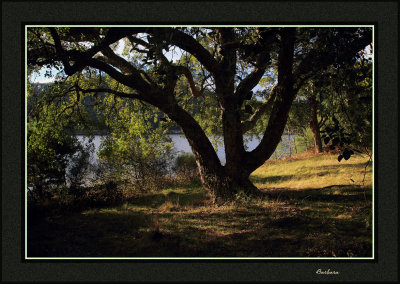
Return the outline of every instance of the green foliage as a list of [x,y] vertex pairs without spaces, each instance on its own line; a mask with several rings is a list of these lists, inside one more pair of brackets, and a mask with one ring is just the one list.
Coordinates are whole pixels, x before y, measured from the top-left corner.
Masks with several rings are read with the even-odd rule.
[[[321,133],[321,138],[324,144],[328,146],[330,150],[340,150],[339,161],[350,158],[356,152],[362,152],[369,155],[372,144],[372,62],[361,55],[351,58],[345,58],[340,60],[335,64],[313,75],[311,80],[300,89],[297,100],[294,102],[288,122],[288,126],[292,125],[295,129],[299,129],[307,127],[311,121],[311,105],[314,99],[317,107],[317,118],[318,128]],[[291,118],[294,113],[294,119]]]
[[338,147],[343,150],[338,160],[349,158],[355,152],[363,152],[368,154],[372,146],[372,66],[371,62],[365,61],[361,61],[354,64],[353,68],[338,70],[338,72],[332,73],[329,76],[328,86],[323,86],[324,91],[329,90],[331,96],[335,98],[322,101],[323,108],[330,109],[327,122],[322,131],[323,134],[321,138],[324,140],[325,144],[329,144],[331,148]]
[[103,107],[103,111],[109,111],[110,115],[106,116],[106,125],[110,129],[110,133],[103,141],[99,151],[100,162],[97,175],[102,178],[103,182],[113,181],[126,186],[131,185],[138,191],[144,191],[152,189],[160,189],[169,173],[170,165],[172,158],[172,142],[166,135],[168,122],[165,122],[160,119],[160,115],[154,107],[126,99],[116,98],[111,99],[106,98]]
[[85,146],[81,144],[68,127],[69,121],[67,116],[72,114],[67,112],[61,107],[68,103],[49,99],[48,95],[56,96],[59,90],[57,85],[53,88],[49,86],[47,91],[42,93],[41,96],[33,93],[33,87],[30,85],[28,96],[28,107],[27,144],[28,189],[29,195],[33,201],[38,201],[53,196],[58,186],[69,184],[71,189],[77,189],[82,185],[85,174],[88,167],[91,148],[90,143]]
[[175,172],[179,172],[192,171],[197,170],[197,166],[196,161],[193,154],[189,153],[181,153],[177,158],[175,164],[175,169],[174,167]]
[[175,163],[173,169],[175,173],[175,178],[182,182],[188,182],[199,181],[199,176],[198,169],[194,155],[190,153],[182,153],[176,158]]
[[297,152],[300,153],[312,147],[314,142],[313,139],[313,134],[310,128],[308,127],[301,132],[297,135],[295,137],[296,141],[295,141],[297,149]]

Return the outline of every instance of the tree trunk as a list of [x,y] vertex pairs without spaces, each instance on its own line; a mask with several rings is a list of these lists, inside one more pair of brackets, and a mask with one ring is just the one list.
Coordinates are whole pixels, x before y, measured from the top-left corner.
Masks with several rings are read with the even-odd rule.
[[235,176],[231,173],[227,172],[225,167],[220,171],[211,171],[206,168],[200,164],[199,167],[201,180],[202,184],[210,193],[212,197],[214,204],[220,205],[229,202],[234,201],[238,193],[243,193],[248,196],[258,196],[262,193],[257,187],[253,185],[249,178],[249,174],[244,173],[239,176]]
[[315,153],[321,153],[322,151],[322,144],[319,126],[318,124],[317,113],[317,103],[315,95],[314,94],[311,98],[311,117],[310,126],[313,133],[314,141],[314,145]]
[[[220,161],[210,141],[200,126],[193,117],[179,106],[176,102],[170,100],[159,106],[163,111],[180,126],[188,141],[196,161],[201,179],[202,184],[210,193],[214,203],[221,204],[234,199],[235,195],[241,188],[247,193],[258,191],[256,187],[252,185],[249,179],[249,173],[245,174],[243,172],[239,175],[236,176],[233,172],[233,170],[229,171],[225,167],[221,165]],[[239,169],[239,167],[231,167],[234,168]]]

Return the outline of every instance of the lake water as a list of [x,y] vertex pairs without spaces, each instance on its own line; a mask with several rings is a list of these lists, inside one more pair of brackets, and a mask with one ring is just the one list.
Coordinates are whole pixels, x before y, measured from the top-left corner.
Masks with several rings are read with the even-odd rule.
[[[174,143],[174,151],[179,152],[191,153],[191,149],[189,144],[187,140],[183,135],[177,134],[170,134],[168,135]],[[279,148],[279,156],[280,157],[284,156],[289,155],[290,151],[289,149],[289,145],[293,140],[294,135],[288,136],[290,135],[283,135],[281,144]],[[97,159],[97,152],[100,146],[102,141],[106,136],[95,135],[93,141],[95,148],[95,152],[93,157],[91,158],[94,163]],[[248,139],[246,144],[248,152],[257,147],[259,143],[259,139]],[[222,164],[225,164],[225,154],[223,145],[217,148],[217,154]],[[82,142],[87,140],[87,136],[77,135],[78,139]],[[278,157],[275,152],[275,158]]]

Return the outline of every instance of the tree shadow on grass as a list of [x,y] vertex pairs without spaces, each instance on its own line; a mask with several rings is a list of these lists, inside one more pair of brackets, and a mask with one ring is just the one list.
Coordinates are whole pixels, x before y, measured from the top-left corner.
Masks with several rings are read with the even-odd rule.
[[[128,207],[100,208],[64,216],[55,216],[43,219],[40,223],[30,224],[28,219],[28,256],[33,257],[298,257],[371,256],[371,225],[367,217],[371,214],[371,205],[365,203],[360,188],[342,186],[323,189],[314,189],[292,190],[285,189],[265,190],[268,199],[261,204],[251,203],[244,205],[217,208],[199,207],[191,206],[197,202],[204,201],[205,193],[198,191],[171,192],[167,194],[156,193],[151,195],[140,197],[130,203]],[[176,203],[176,208],[163,208],[167,201]]]
[[160,215],[160,231],[155,230],[154,216],[150,214],[130,212],[124,215],[116,213],[95,213],[91,216],[76,216],[70,220],[65,220],[60,222],[48,221],[35,231],[29,231],[28,248],[28,256],[44,257],[48,256],[57,257],[212,257],[268,257],[323,256],[370,256],[370,232],[360,220],[340,220],[336,218],[297,216],[270,215],[258,216],[253,214],[237,216],[233,212],[221,213],[217,216],[211,215],[191,216],[195,221],[218,225],[210,226],[199,226],[185,218],[178,220],[173,228],[168,228],[165,223],[167,218],[174,219],[174,214],[167,216]]
[[30,227],[28,221],[28,256],[54,256],[58,257],[65,256],[71,257],[76,256],[103,256],[108,254],[113,255],[119,251],[118,244],[122,240],[138,237],[139,230],[144,223],[151,222],[149,215],[144,214],[129,212],[129,214],[104,213],[96,210],[93,214],[86,214],[78,213],[65,217],[56,217],[43,219],[40,223]]
[[357,186],[340,185],[336,185],[325,188],[317,188],[295,189],[282,188],[268,189],[262,189],[264,197],[271,199],[279,199],[283,200],[294,199],[300,200],[307,199],[311,201],[343,202],[366,201],[364,200],[370,201],[372,197],[372,191],[371,187],[364,188]]
[[314,173],[306,174],[300,174],[298,173],[294,175],[286,175],[266,176],[262,176],[254,174],[250,177],[251,181],[255,183],[267,184],[270,183],[282,182],[294,179],[298,180],[315,177],[316,176],[324,176],[331,173],[330,171],[322,171],[315,174]]
[[[340,168],[336,165],[332,165],[316,166],[312,168],[315,170],[334,171],[335,171],[341,168],[358,168],[361,170],[365,169],[366,164],[364,161],[363,163],[349,164],[343,164],[345,163],[340,164]],[[371,168],[371,161],[370,163],[368,168]]]
[[265,177],[265,176],[252,175],[250,178],[252,182],[257,183],[272,183],[280,181],[285,181],[293,179],[297,175],[285,175],[269,176]]
[[193,206],[203,204],[203,202],[207,197],[207,192],[203,191],[186,191],[182,193],[173,192],[171,191],[166,194],[160,193],[152,193],[133,198],[129,200],[130,204],[144,207],[157,208],[161,206],[167,202],[167,201],[180,206]]

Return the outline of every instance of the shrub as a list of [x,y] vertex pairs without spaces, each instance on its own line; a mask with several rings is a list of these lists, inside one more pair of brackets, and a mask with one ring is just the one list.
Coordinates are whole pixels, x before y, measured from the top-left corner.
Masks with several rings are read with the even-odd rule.
[[88,165],[89,150],[79,143],[78,139],[72,135],[65,132],[61,125],[45,125],[40,122],[31,122],[28,126],[28,146],[27,150],[28,178],[28,198],[38,202],[52,197],[58,187],[66,185],[68,180],[73,187],[78,188],[81,184]]
[[[129,142],[116,139],[112,137],[109,137],[104,140],[99,153],[100,160],[96,175],[97,179],[105,183],[112,181],[116,182],[122,186],[126,195],[160,189],[163,188],[168,180],[168,176],[170,173],[170,161],[172,161],[172,147],[165,146],[160,143],[148,144],[144,145],[139,139],[133,139]],[[132,190],[136,192],[128,192]]]
[[90,151],[92,151],[93,147],[90,142],[85,145],[81,144],[74,132],[83,125],[75,120],[80,121],[85,112],[80,112],[79,118],[73,108],[78,106],[79,100],[78,96],[75,98],[67,96],[62,86],[55,83],[47,86],[40,92],[35,92],[35,88],[28,82],[27,102],[28,106],[27,123],[27,190],[29,203],[38,203],[47,202],[56,195],[59,200],[69,194],[76,194],[80,191],[89,166]]
[[182,153],[176,158],[175,163],[173,169],[175,173],[175,177],[178,181],[186,183],[196,182],[199,181],[199,175],[197,166],[195,158],[193,154],[189,153]]

